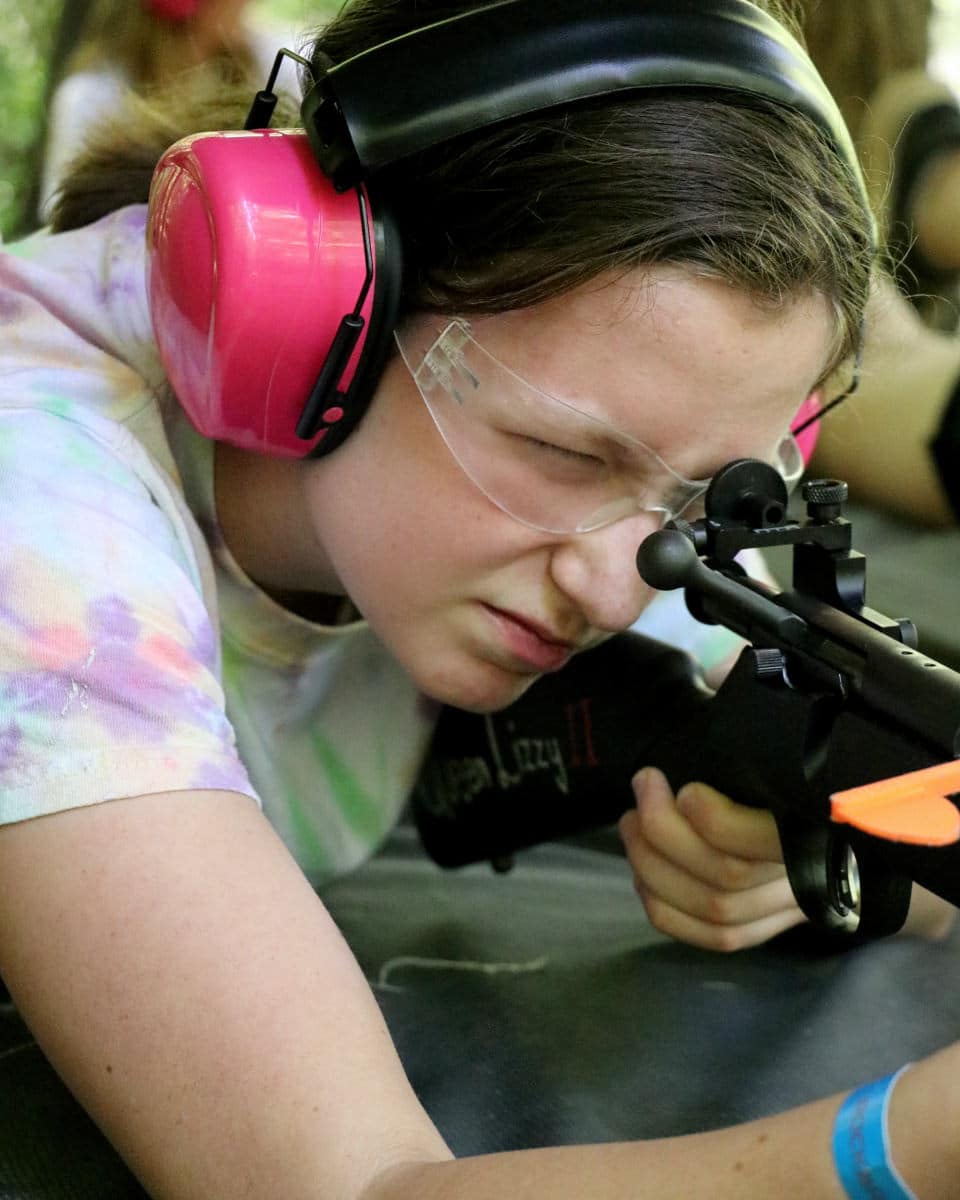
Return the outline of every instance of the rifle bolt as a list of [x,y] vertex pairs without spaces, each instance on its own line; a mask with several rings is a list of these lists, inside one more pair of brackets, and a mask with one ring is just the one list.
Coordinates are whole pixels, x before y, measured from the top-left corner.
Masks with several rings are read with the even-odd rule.
[[786,661],[785,656],[778,648],[755,648],[753,652],[755,676],[760,680],[775,677],[783,677]]

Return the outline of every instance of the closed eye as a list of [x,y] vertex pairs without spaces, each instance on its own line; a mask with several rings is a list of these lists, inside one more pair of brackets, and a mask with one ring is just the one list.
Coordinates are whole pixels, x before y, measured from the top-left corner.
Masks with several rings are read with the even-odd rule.
[[572,464],[598,468],[606,468],[606,462],[598,456],[525,435],[519,435],[521,439],[536,451],[545,455],[555,456]]

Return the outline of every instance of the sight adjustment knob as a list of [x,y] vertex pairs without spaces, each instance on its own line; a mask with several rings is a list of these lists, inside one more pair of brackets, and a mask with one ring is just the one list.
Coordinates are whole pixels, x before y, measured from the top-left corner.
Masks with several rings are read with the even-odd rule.
[[834,479],[812,479],[804,482],[801,486],[801,496],[806,503],[809,517],[815,521],[828,521],[841,516],[843,504],[848,500],[848,487],[845,481]]

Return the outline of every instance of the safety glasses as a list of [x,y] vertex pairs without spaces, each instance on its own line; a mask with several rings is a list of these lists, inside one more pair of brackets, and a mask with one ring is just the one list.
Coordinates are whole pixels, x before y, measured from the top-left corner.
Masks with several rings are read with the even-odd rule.
[[[416,318],[395,334],[404,361],[446,445],[468,477],[500,509],[527,526],[552,534],[586,533],[643,512],[658,514],[661,523],[683,515],[686,520],[702,515],[702,501],[710,479],[685,479],[646,445],[602,420],[538,389],[512,371],[475,340],[466,321],[457,319]],[[803,459],[794,438],[787,434],[768,457],[792,488],[803,472]]]

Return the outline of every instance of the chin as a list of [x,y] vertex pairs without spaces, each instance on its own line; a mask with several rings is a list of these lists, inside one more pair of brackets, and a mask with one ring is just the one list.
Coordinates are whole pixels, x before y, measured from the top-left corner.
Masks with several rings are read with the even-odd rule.
[[471,678],[431,678],[420,683],[422,690],[439,702],[464,711],[479,714],[493,713],[508,707],[521,697],[542,676],[536,675],[521,675],[489,667],[486,673],[474,670]]

